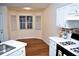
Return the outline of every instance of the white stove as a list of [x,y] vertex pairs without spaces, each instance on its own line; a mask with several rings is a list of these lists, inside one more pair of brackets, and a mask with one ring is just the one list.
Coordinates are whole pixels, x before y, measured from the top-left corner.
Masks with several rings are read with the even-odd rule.
[[[63,54],[66,54],[68,56],[67,54],[70,53],[71,56],[75,55],[75,56],[79,56],[79,35],[74,34],[74,32],[71,37],[70,39],[59,38],[59,37],[50,37],[50,39],[51,39],[56,42],[58,45],[61,46],[63,49],[61,49],[61,52],[63,52]],[[58,52],[60,50],[60,48],[58,48]],[[68,53],[65,50],[67,50],[68,51]],[[65,49],[64,51],[63,49]],[[63,51],[62,50],[63,50]]]

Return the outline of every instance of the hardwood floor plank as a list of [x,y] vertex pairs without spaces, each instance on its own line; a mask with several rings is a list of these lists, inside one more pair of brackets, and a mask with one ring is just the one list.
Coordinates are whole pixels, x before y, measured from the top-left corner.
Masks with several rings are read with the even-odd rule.
[[25,49],[26,49],[26,55],[29,56],[49,56],[49,47],[43,40],[35,38],[32,38],[28,39],[18,39],[18,41],[19,41],[27,43],[27,45]]

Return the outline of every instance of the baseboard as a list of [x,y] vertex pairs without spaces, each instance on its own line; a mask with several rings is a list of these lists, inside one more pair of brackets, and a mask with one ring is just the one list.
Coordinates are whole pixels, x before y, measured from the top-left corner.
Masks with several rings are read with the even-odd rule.
[[48,46],[49,44],[50,43],[46,41],[42,39]]
[[46,41],[42,38],[34,37],[29,37],[25,38],[17,38],[16,40],[20,39],[18,40],[23,39],[25,39],[36,38],[43,40],[48,46],[49,44],[50,43]]
[[20,39],[18,40],[23,39],[28,39],[32,38],[39,39],[43,39],[40,37],[27,37],[23,38],[16,38],[16,40]]

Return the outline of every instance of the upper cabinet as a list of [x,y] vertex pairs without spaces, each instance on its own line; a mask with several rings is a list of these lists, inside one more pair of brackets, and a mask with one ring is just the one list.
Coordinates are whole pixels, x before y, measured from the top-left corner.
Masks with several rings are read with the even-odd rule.
[[63,11],[64,7],[60,7],[62,8],[57,8],[56,11],[56,26],[64,28],[62,27],[66,27],[66,24],[64,18],[64,9]]
[[79,4],[70,4],[68,5],[63,7],[64,9],[63,8],[64,14],[64,20],[79,20]]
[[56,24],[58,27],[65,28],[79,28],[79,4],[69,4],[67,5],[56,9]]

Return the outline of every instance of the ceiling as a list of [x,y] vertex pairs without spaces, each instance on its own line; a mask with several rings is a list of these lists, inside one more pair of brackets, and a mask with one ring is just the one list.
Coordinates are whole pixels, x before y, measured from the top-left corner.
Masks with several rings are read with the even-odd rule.
[[0,3],[0,6],[8,6],[8,9],[11,10],[15,10],[19,11],[24,10],[22,11],[27,11],[27,10],[22,9],[25,7],[31,7],[33,9],[29,10],[28,11],[42,11],[46,9],[48,7],[49,7],[50,4],[52,4],[56,7],[60,7],[64,5],[67,5],[69,3]]
[[9,6],[22,7],[28,7],[41,8],[45,8],[50,4],[48,3],[0,3],[0,5]]
[[72,3],[56,3],[54,4],[56,8],[61,7]]
[[69,4],[70,3],[0,3],[0,6],[9,6],[10,7],[11,6],[16,7],[20,7],[20,8],[24,7],[28,7],[37,8],[46,8],[51,4],[53,4],[57,7],[61,7],[61,6]]
[[21,8],[27,7],[31,7],[33,9],[29,11],[41,11],[48,7],[50,4],[51,3],[0,3],[0,6],[9,6],[7,7],[11,10],[25,10]]

